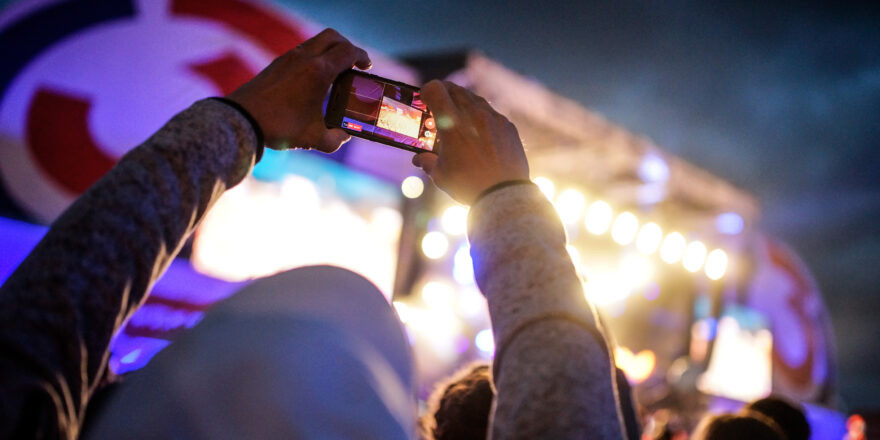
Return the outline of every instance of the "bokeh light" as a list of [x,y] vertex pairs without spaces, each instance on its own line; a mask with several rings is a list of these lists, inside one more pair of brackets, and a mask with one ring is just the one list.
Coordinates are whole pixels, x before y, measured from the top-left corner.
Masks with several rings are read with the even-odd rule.
[[705,268],[705,272],[708,278],[715,280],[721,279],[726,273],[728,262],[728,256],[722,249],[716,249],[710,252],[706,260]]
[[706,257],[707,249],[705,245],[700,241],[692,241],[687,247],[684,252],[683,259],[683,265],[686,270],[690,272],[697,272],[702,267]]
[[636,248],[641,252],[649,255],[655,252],[659,247],[663,237],[662,229],[655,223],[651,222],[642,226],[639,232],[636,242]]
[[409,176],[402,181],[401,186],[401,191],[406,198],[414,199],[420,197],[424,190],[424,182],[420,177],[416,176]]
[[671,264],[678,262],[681,258],[686,245],[686,241],[683,235],[677,232],[672,232],[664,239],[660,248],[660,257],[665,262]]
[[532,181],[536,184],[541,191],[547,198],[549,200],[553,200],[555,193],[555,184],[551,180],[544,177],[535,177]]
[[624,246],[632,242],[638,230],[638,218],[627,210],[619,215],[614,222],[611,233],[613,240],[617,243]]
[[607,231],[611,223],[613,214],[611,206],[605,202],[600,200],[592,203],[587,212],[585,222],[586,229],[591,233],[595,235],[600,235]]
[[556,201],[556,207],[562,221],[566,224],[573,224],[579,220],[583,213],[585,206],[585,198],[581,192],[573,188],[569,188],[561,192]]
[[494,353],[495,349],[495,344],[493,335],[491,329],[484,329],[476,334],[474,341],[475,346],[485,355],[490,355]]
[[426,234],[422,240],[422,250],[425,256],[431,259],[438,259],[443,257],[447,253],[449,246],[448,238],[442,232],[434,231]]
[[441,217],[441,225],[444,231],[451,235],[460,235],[466,233],[467,226],[468,208],[458,205],[454,205],[445,210]]

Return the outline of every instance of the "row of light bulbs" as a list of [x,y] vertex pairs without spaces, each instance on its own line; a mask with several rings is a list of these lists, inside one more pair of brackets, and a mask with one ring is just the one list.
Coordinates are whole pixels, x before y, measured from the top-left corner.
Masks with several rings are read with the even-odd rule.
[[[562,221],[568,225],[574,225],[583,218],[585,230],[594,235],[602,235],[610,230],[612,240],[622,246],[627,246],[635,243],[635,247],[644,254],[651,255],[659,251],[659,258],[668,264],[674,264],[681,262],[686,271],[695,273],[703,269],[707,277],[712,280],[717,280],[723,277],[727,270],[729,259],[726,253],[720,249],[715,249],[710,252],[703,242],[695,240],[688,243],[685,237],[679,232],[670,232],[664,236],[662,228],[652,221],[641,225],[637,216],[629,211],[624,211],[614,216],[613,208],[607,203],[601,200],[596,200],[587,206],[585,198],[581,192],[573,188],[566,189],[556,196],[554,183],[545,177],[537,177],[533,180],[549,200],[553,201]],[[450,206],[440,217],[441,228],[451,235],[462,235],[466,229],[467,209],[461,206]],[[442,258],[448,251],[449,241],[445,234],[437,230],[424,235],[422,242],[422,250],[427,257],[433,259]],[[420,196],[423,188],[422,180],[414,175],[405,180],[401,190],[406,197],[413,198]]]
[[612,240],[622,246],[627,246],[635,242],[636,249],[649,256],[659,250],[660,259],[669,264],[674,264],[680,261],[687,271],[694,273],[703,269],[707,277],[713,280],[721,279],[726,272],[728,264],[728,256],[722,249],[715,249],[709,252],[705,244],[697,239],[689,243],[681,233],[671,232],[664,236],[662,228],[654,222],[649,222],[642,225],[636,215],[628,211],[623,211],[615,217],[612,207],[602,200],[597,200],[588,205],[582,193],[576,189],[570,188],[563,191],[555,198],[555,185],[548,178],[536,177],[534,181],[549,200],[553,201],[562,221],[568,225],[576,224],[583,216],[585,229],[593,235],[602,235],[610,230]]

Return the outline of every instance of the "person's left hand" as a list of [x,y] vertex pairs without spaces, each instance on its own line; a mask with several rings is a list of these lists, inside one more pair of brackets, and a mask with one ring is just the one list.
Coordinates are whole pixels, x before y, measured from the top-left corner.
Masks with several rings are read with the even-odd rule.
[[243,106],[259,124],[268,147],[280,150],[291,148],[312,148],[328,153],[335,151],[351,137],[340,128],[327,129],[324,123],[322,111],[323,101],[334,79],[342,72],[353,67],[369,70],[371,62],[367,53],[354,45],[333,29],[326,29],[319,34],[274,60],[270,65],[227,97]]

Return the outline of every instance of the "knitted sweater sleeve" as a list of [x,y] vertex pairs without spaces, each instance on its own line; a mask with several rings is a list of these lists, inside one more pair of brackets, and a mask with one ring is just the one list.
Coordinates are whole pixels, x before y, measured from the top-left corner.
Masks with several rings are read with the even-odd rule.
[[77,438],[87,402],[97,387],[112,377],[107,366],[109,340],[129,316],[141,305],[154,282],[158,279],[209,208],[225,190],[239,183],[254,165],[259,137],[245,115],[217,100],[203,100],[177,115],[145,142],[125,155],[118,164],[75,202],[54,223],[46,235],[0,289],[0,438]]
[[496,353],[493,366],[493,382],[497,392],[490,429],[492,439],[620,439],[623,435],[615,398],[613,368],[605,341],[599,330],[593,311],[584,296],[582,285],[565,247],[566,237],[564,229],[553,207],[534,184],[519,184],[498,189],[481,198],[471,209],[469,236],[477,283],[487,299],[496,343]]

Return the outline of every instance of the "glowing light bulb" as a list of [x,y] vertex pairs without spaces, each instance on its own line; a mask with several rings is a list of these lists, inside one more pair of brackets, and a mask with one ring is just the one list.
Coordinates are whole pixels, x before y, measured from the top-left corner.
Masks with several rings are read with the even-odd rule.
[[649,255],[655,252],[659,247],[663,237],[662,229],[655,223],[651,222],[642,226],[638,235],[636,242],[637,249],[641,252]]
[[606,202],[600,200],[592,203],[587,212],[585,222],[586,229],[594,235],[600,235],[607,231],[611,223],[613,214],[612,209]]
[[445,210],[441,217],[441,225],[446,232],[452,235],[460,235],[466,232],[467,226],[468,209],[463,206],[454,205]]
[[488,355],[494,353],[495,347],[494,338],[492,333],[490,329],[484,329],[477,333],[474,342],[477,348],[483,353]]
[[404,196],[408,198],[413,199],[417,198],[421,196],[424,190],[424,183],[420,177],[414,176],[410,176],[405,178],[401,184],[401,190]]
[[623,246],[627,245],[632,242],[638,230],[638,220],[636,216],[629,212],[622,212],[616,219],[613,224],[611,234],[614,241]]
[[562,221],[566,224],[572,224],[578,221],[584,211],[585,203],[584,197],[578,190],[569,188],[563,191],[556,200],[556,207]]
[[702,267],[706,257],[707,249],[703,243],[699,241],[694,241],[688,245],[684,252],[683,261],[683,265],[688,272],[697,272]]
[[536,177],[532,180],[539,188],[544,195],[549,199],[547,200],[552,200],[555,195],[555,184],[549,179],[542,177]]
[[681,258],[686,245],[686,240],[679,232],[674,232],[667,235],[663,241],[660,248],[660,256],[663,261],[669,264],[677,263]]
[[422,250],[425,256],[431,259],[438,259],[443,257],[446,253],[449,246],[449,242],[446,236],[440,232],[434,231],[426,234],[422,241]]
[[728,263],[728,256],[722,249],[716,249],[710,252],[706,260],[705,271],[707,277],[713,280],[718,280],[724,276],[726,272]]

